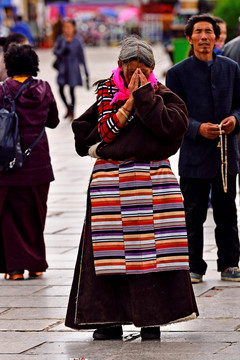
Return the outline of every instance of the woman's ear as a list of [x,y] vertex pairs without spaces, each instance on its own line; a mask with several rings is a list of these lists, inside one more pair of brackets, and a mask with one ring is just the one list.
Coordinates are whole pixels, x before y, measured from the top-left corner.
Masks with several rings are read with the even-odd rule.
[[122,61],[118,60],[118,65],[121,70],[123,70],[123,65]]
[[155,63],[151,68],[151,71],[152,73],[155,67]]

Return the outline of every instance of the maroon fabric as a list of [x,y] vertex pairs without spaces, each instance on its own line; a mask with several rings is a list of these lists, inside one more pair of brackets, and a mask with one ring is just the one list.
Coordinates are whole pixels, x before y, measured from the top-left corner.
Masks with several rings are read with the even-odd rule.
[[47,200],[49,188],[49,183],[36,186],[20,186],[10,187],[0,186],[0,272],[4,273],[16,270],[45,271],[48,266],[46,260],[44,239],[43,234],[45,223],[47,208]]
[[[154,273],[139,275],[108,275],[96,276],[94,268],[93,257],[91,233],[91,208],[88,200],[87,218],[85,228],[82,234],[69,301],[65,325],[77,329],[89,328],[92,329],[110,324],[133,324],[138,327],[153,326],[165,324],[190,315],[195,312],[198,316],[198,311],[188,270],[173,271],[158,273]],[[81,259],[83,253],[82,264],[81,268]]]
[[[20,133],[22,150],[26,150],[34,141],[41,131],[44,126],[51,128],[55,128],[59,122],[57,106],[49,84],[47,82],[40,80],[34,80],[22,93],[16,103],[16,109],[19,119],[19,129]],[[29,186],[43,184],[45,184],[55,179],[54,178],[50,159],[48,142],[46,133],[44,133],[42,137],[25,162],[22,167],[15,172],[7,173],[0,172],[0,186]],[[8,78],[4,83],[7,95],[12,99],[14,98],[17,92],[22,85],[23,84],[11,78]],[[3,92],[0,86],[0,106],[2,105],[3,97]],[[25,80],[26,82],[30,80]]]

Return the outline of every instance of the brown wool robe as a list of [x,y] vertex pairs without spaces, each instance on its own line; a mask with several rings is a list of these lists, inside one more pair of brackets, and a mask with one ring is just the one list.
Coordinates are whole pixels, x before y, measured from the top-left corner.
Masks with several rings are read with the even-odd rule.
[[[76,329],[82,329],[86,328],[93,329],[112,324],[133,324],[138,327],[156,326],[180,320],[185,318],[196,317],[198,312],[190,278],[189,271],[184,270],[132,275],[106,275],[96,276],[94,267],[91,230],[91,208],[90,197],[88,192],[87,212],[85,225],[82,233],[66,318],[66,326]],[[130,157],[147,161],[156,158],[165,158],[175,153],[179,147],[188,124],[188,118],[185,104],[180,98],[163,85],[159,84],[158,91],[154,92],[150,83],[134,91],[134,99],[136,119],[126,126],[125,131],[121,131],[114,141],[104,146],[97,152],[100,157],[104,159],[124,160]],[[76,150],[80,146],[77,135],[81,125],[76,122],[74,129]]]
[[[153,326],[165,324],[190,316],[194,313],[198,316],[198,311],[188,270],[174,271],[153,273],[140,275],[110,275],[96,276],[94,268],[91,234],[91,211],[90,198],[88,197],[87,213],[86,222],[82,235],[79,248],[72,287],[69,300],[65,325],[71,328],[78,329],[82,329],[86,328],[93,329],[99,327],[103,324],[133,324],[138,327]],[[81,258],[82,256],[82,266],[80,266]]]

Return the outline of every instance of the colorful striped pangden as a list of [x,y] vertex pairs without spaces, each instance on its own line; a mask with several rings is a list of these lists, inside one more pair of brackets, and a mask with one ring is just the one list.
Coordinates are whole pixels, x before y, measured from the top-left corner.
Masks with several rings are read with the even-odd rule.
[[92,214],[91,218],[93,247],[95,270],[97,275],[108,274],[141,274],[150,272],[189,269],[188,262],[188,255],[187,238],[182,198],[177,180],[170,167],[168,160],[161,161],[139,162],[132,160],[121,162],[116,161],[110,162],[98,158],[94,167],[90,188]]

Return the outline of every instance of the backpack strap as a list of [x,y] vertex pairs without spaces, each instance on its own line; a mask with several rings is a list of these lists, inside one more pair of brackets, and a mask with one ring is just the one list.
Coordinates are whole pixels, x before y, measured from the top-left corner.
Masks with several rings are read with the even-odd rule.
[[17,99],[25,88],[27,88],[29,84],[30,85],[32,83],[33,79],[32,77],[28,82],[24,83],[20,88],[14,98],[14,101],[18,100]]
[[45,126],[44,126],[41,131],[40,133],[33,143],[26,149],[24,153],[26,158],[28,156],[29,156],[31,152],[36,145],[43,135],[44,134]]
[[3,101],[2,108],[5,108],[6,107],[6,103],[7,101],[11,103],[10,99],[7,97],[4,85],[4,83],[2,82],[0,83],[3,91],[4,97],[3,96]]
[[15,96],[14,99],[10,99],[6,94],[5,85],[4,87],[4,82],[1,82],[1,84],[4,96],[3,101],[3,106],[1,107],[5,108],[6,104],[6,100],[7,101],[11,104],[11,111],[14,112],[15,112],[15,102],[20,95],[24,89],[26,89],[33,80],[33,78],[30,79],[30,80],[22,85]]

